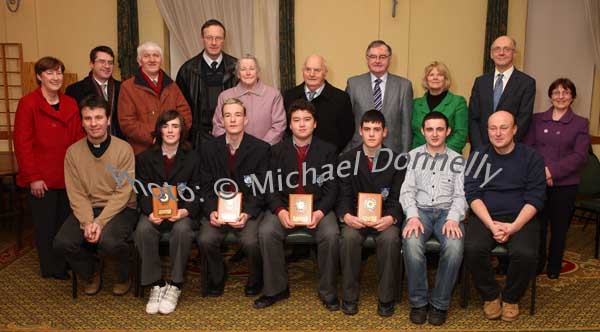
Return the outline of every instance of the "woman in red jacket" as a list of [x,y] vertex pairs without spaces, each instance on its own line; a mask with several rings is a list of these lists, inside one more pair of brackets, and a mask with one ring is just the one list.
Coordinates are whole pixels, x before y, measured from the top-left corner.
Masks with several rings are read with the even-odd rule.
[[19,168],[17,179],[17,185],[30,191],[28,203],[31,210],[35,229],[36,246],[40,260],[41,275],[45,278],[53,277],[59,279],[67,278],[65,259],[53,253],[52,242],[61,225],[70,213],[69,201],[65,190],[64,171],[63,163],[67,148],[73,143],[83,137],[79,111],[75,100],[59,91],[63,82],[64,63],[54,57],[43,57],[35,63],[36,80],[39,86],[36,90],[21,98],[18,105],[15,120],[14,140],[15,152]]

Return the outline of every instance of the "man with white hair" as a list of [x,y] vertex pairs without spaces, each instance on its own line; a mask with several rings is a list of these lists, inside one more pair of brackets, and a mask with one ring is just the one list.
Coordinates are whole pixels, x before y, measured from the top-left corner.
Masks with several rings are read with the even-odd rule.
[[175,110],[182,114],[189,129],[192,119],[190,108],[179,88],[169,76],[160,68],[162,63],[162,49],[155,42],[145,42],[137,48],[137,60],[140,67],[135,75],[122,83],[118,104],[119,114],[119,123],[122,131],[131,145],[136,155],[142,152],[152,145],[153,141],[152,132],[159,116],[167,110]]
[[332,144],[336,145],[338,152],[341,152],[351,139],[355,130],[354,118],[350,98],[347,93],[333,86],[326,80],[327,70],[325,59],[319,55],[311,55],[306,58],[302,69],[304,82],[297,86],[288,90],[283,93],[285,107],[288,109],[295,100],[302,99],[308,100],[315,106],[319,124],[315,130],[314,135]]

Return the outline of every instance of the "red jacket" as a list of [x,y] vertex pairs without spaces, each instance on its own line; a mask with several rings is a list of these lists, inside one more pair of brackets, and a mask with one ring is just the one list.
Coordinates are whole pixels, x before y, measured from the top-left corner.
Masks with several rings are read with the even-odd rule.
[[64,160],[67,148],[72,144],[84,136],[78,107],[75,100],[59,92],[59,112],[55,111],[48,103],[43,96],[40,87],[20,99],[15,117],[14,138],[15,152],[19,169],[17,180],[18,187],[28,188],[31,182],[43,179],[49,189],[65,189],[64,172]]

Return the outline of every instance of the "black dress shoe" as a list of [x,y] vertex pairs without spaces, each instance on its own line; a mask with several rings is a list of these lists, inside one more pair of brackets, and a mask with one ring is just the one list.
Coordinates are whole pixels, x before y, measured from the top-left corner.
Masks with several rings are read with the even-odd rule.
[[442,310],[438,309],[433,306],[431,306],[431,310],[429,312],[428,316],[428,320],[431,325],[439,326],[443,325],[446,321],[447,317],[447,310]]
[[262,283],[256,283],[254,284],[246,284],[244,288],[244,295],[250,297],[258,295],[261,291],[263,286]]
[[215,285],[210,282],[209,281],[208,293],[207,291],[207,296],[212,297],[218,297],[222,296],[224,292],[225,280],[223,280],[220,284],[216,285]]
[[336,311],[340,309],[340,306],[338,298],[337,297],[329,301],[322,300],[322,302],[326,309],[330,311]]
[[342,299],[341,308],[342,312],[347,315],[354,315],[358,313],[358,306],[357,302],[350,302],[343,300]]
[[386,303],[379,301],[377,311],[378,315],[379,315],[383,317],[389,317],[393,315],[395,310],[395,301],[391,301]]
[[264,295],[260,297],[256,300],[255,301],[253,306],[257,309],[262,309],[270,306],[274,304],[279,301],[289,298],[290,292],[289,294],[289,289],[285,289],[285,290],[273,296],[268,296]]
[[548,278],[551,279],[558,279],[559,277],[559,273],[547,273]]
[[421,325],[425,323],[427,319],[428,310],[429,306],[425,305],[426,306],[415,308],[411,308],[410,314],[409,316],[412,323]]

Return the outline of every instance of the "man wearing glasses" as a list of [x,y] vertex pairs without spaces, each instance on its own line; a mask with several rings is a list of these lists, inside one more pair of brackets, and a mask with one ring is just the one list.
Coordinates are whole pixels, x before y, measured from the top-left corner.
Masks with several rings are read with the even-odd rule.
[[[408,152],[411,146],[412,133],[411,129],[412,107],[413,94],[411,82],[405,78],[391,74],[388,70],[391,61],[392,51],[391,47],[381,40],[375,40],[368,45],[366,52],[366,59],[369,70],[367,73],[349,78],[347,84],[346,91],[350,96],[356,125],[360,122],[365,111],[374,109],[383,113],[387,124],[388,134],[383,143],[387,147],[398,153]],[[351,142],[345,147],[346,151],[361,144],[362,140],[358,132],[358,125]]]
[[501,36],[492,43],[491,50],[491,58],[496,66],[494,72],[485,74],[477,78],[474,83],[469,104],[469,135],[472,151],[479,147],[490,143],[487,132],[487,122],[490,115],[498,110],[505,110],[513,114],[516,120],[518,130],[515,137],[517,142],[521,142],[527,132],[531,118],[536,91],[535,80],[526,74],[514,68],[513,62],[516,55],[516,43],[514,39],[508,36]]
[[82,80],[69,85],[66,89],[66,94],[74,98],[78,104],[87,96],[92,95],[103,96],[108,103],[110,110],[110,117],[111,121],[110,128],[110,134],[125,140],[125,138],[120,129],[117,113],[117,108],[120,86],[121,82],[113,78],[114,62],[114,52],[109,46],[97,46],[90,51],[90,63],[89,61],[90,70],[89,75]]
[[193,120],[190,135],[190,140],[196,149],[201,143],[212,138],[212,121],[219,94],[225,90],[236,86],[238,80],[235,73],[235,67],[237,59],[222,51],[225,43],[226,31],[224,25],[216,19],[210,19],[203,24],[201,31],[204,48],[202,52],[185,62],[180,68],[176,78],[176,82],[191,108]]

